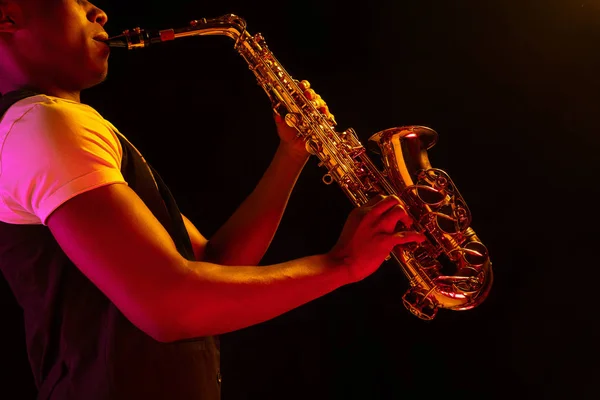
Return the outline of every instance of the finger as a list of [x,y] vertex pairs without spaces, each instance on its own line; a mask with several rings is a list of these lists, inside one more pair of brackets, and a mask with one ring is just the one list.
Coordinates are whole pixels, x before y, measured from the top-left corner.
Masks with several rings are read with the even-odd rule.
[[382,194],[378,194],[370,199],[364,204],[363,203],[363,207],[370,207],[376,204],[382,200],[386,197]]
[[318,108],[318,109],[325,106],[326,104],[324,100],[318,95],[317,94],[317,98],[313,100],[313,102],[316,108]]
[[310,88],[310,84],[307,80],[303,80],[298,83],[298,84],[301,89],[304,90],[304,91],[309,89]]
[[316,99],[318,95],[316,93],[313,89],[309,89],[305,91],[304,90],[304,94],[308,100],[312,100]]
[[365,217],[373,221],[380,219],[383,214],[392,208],[401,203],[398,197],[391,195],[390,196],[386,196],[381,200],[372,206]]
[[334,115],[330,113],[329,114],[328,116],[332,122],[337,125],[337,122]]
[[398,204],[390,209],[382,215],[381,219],[378,222],[384,232],[395,232],[399,221],[406,228],[410,228],[413,224],[413,220],[402,205]]
[[389,236],[389,239],[393,247],[400,245],[411,243],[422,243],[427,239],[425,235],[421,233],[414,231],[402,231],[404,232],[399,232]]
[[327,105],[327,104],[324,103],[321,107],[318,107],[319,111],[324,114],[328,116],[328,115],[332,115],[331,114]]

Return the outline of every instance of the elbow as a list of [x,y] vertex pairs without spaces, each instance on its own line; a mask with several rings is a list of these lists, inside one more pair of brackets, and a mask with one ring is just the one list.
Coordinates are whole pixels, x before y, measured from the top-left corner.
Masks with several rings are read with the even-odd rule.
[[161,331],[148,331],[145,333],[152,338],[154,340],[158,342],[166,344],[170,343],[174,343],[184,339],[183,337],[179,337],[179,336],[173,333]]
[[[181,304],[189,304],[187,301],[180,304],[170,307],[163,303],[155,307],[147,305],[141,314],[141,318],[137,318],[136,326],[146,334],[156,341],[162,343],[170,343],[207,336],[214,334],[213,330],[199,321],[210,321],[209,316],[204,313],[192,312],[190,307],[182,307]],[[210,307],[197,307],[204,310]]]
[[145,334],[149,336],[154,340],[161,343],[172,343],[182,339],[175,330],[171,328],[167,322],[161,319],[157,321],[153,321],[150,323],[146,322],[146,323],[142,325],[138,325],[138,328],[142,330]]
[[182,333],[186,331],[183,326],[180,314],[181,307],[172,302],[166,300],[166,296],[159,295],[152,299],[145,298],[145,301],[133,301],[129,298],[127,302],[122,302],[118,307],[129,322],[148,336],[158,342],[165,343],[172,343],[184,339],[185,335]]
[[[188,273],[183,273],[168,282],[164,282],[159,286],[155,286],[143,292],[152,294],[151,296],[145,295],[134,299],[129,297],[126,309],[130,314],[125,316],[147,335],[158,342],[167,343],[213,335],[219,330],[214,328],[215,317],[221,314],[215,304],[213,292],[210,288],[200,284]],[[183,268],[183,272],[189,268]]]
[[158,342],[163,343],[172,343],[184,340],[197,338],[210,335],[208,333],[204,333],[202,329],[186,329],[186,327],[182,326],[181,321],[173,316],[169,318],[155,318],[148,320],[143,324],[136,324],[138,328],[142,330],[147,335]]
[[163,343],[171,343],[182,339],[175,328],[174,330],[170,320],[157,314],[155,310],[144,310],[136,316],[126,316],[129,321],[140,330],[155,341]]
[[180,321],[174,321],[171,318],[171,321],[166,321],[162,320],[152,324],[152,326],[147,326],[142,330],[153,339],[161,343],[174,343],[179,341],[199,338],[213,335],[217,333],[211,330],[199,326],[189,327],[185,327],[181,326]]

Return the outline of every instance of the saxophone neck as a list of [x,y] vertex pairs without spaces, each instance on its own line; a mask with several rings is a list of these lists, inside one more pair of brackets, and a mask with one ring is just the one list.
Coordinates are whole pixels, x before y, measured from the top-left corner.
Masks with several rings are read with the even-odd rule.
[[131,30],[126,30],[120,35],[108,38],[105,43],[111,47],[116,48],[124,48],[129,50],[148,47],[152,45],[190,36],[199,36],[220,35],[227,36],[237,41],[238,39],[246,34],[246,21],[237,15],[231,14],[227,14],[217,18],[195,20],[191,21],[189,25],[182,28],[170,29],[166,29],[158,31],[146,30],[137,27]]

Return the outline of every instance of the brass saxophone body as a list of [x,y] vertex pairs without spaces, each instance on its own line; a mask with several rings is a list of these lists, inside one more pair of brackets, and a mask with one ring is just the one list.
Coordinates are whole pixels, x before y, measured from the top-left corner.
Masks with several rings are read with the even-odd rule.
[[217,18],[192,21],[187,27],[151,32],[137,28],[105,41],[110,47],[134,49],[189,36],[225,35],[235,40],[235,48],[245,60],[261,86],[270,98],[274,111],[285,118],[287,124],[297,128],[298,134],[306,140],[307,149],[320,160],[319,165],[327,170],[322,182],[329,184],[336,182],[353,204],[359,207],[378,194],[398,196],[414,222],[414,229],[423,232],[427,238],[426,242],[395,247],[390,256],[397,262],[408,279],[410,287],[402,297],[404,305],[418,318],[432,320],[439,309],[466,310],[477,306],[485,300],[492,286],[493,274],[488,251],[470,226],[471,214],[464,200],[450,178],[444,171],[431,167],[426,151],[436,143],[438,135],[434,130],[423,126],[406,126],[387,129],[370,136],[369,143],[380,155],[383,163],[383,171],[376,167],[352,129],[336,131],[336,122],[326,117],[305,96],[298,82],[282,66],[268,48],[261,34],[251,35],[246,31],[246,22],[236,15],[230,14]]

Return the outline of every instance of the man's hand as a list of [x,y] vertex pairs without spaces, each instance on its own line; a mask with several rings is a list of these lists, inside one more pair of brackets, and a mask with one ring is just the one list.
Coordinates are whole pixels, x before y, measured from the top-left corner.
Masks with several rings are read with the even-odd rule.
[[412,225],[412,219],[407,213],[396,196],[385,196],[379,195],[372,199],[363,206],[355,209],[351,212],[348,218],[337,243],[328,254],[334,261],[334,263],[348,269],[348,273],[350,277],[350,282],[360,281],[378,269],[395,246],[414,242],[422,242],[427,238],[421,233],[402,229],[398,231],[397,227],[402,225],[404,229],[409,229]]
[[[309,155],[308,151],[306,150],[304,138],[298,136],[297,128],[289,127],[281,116],[275,114],[274,118],[276,123],[278,134],[281,140],[281,146],[293,156],[304,158],[308,157]],[[310,83],[305,80],[299,82],[299,86],[303,91],[305,96],[322,114],[333,122],[335,122],[334,116],[330,112],[328,107],[324,100],[310,87]]]

